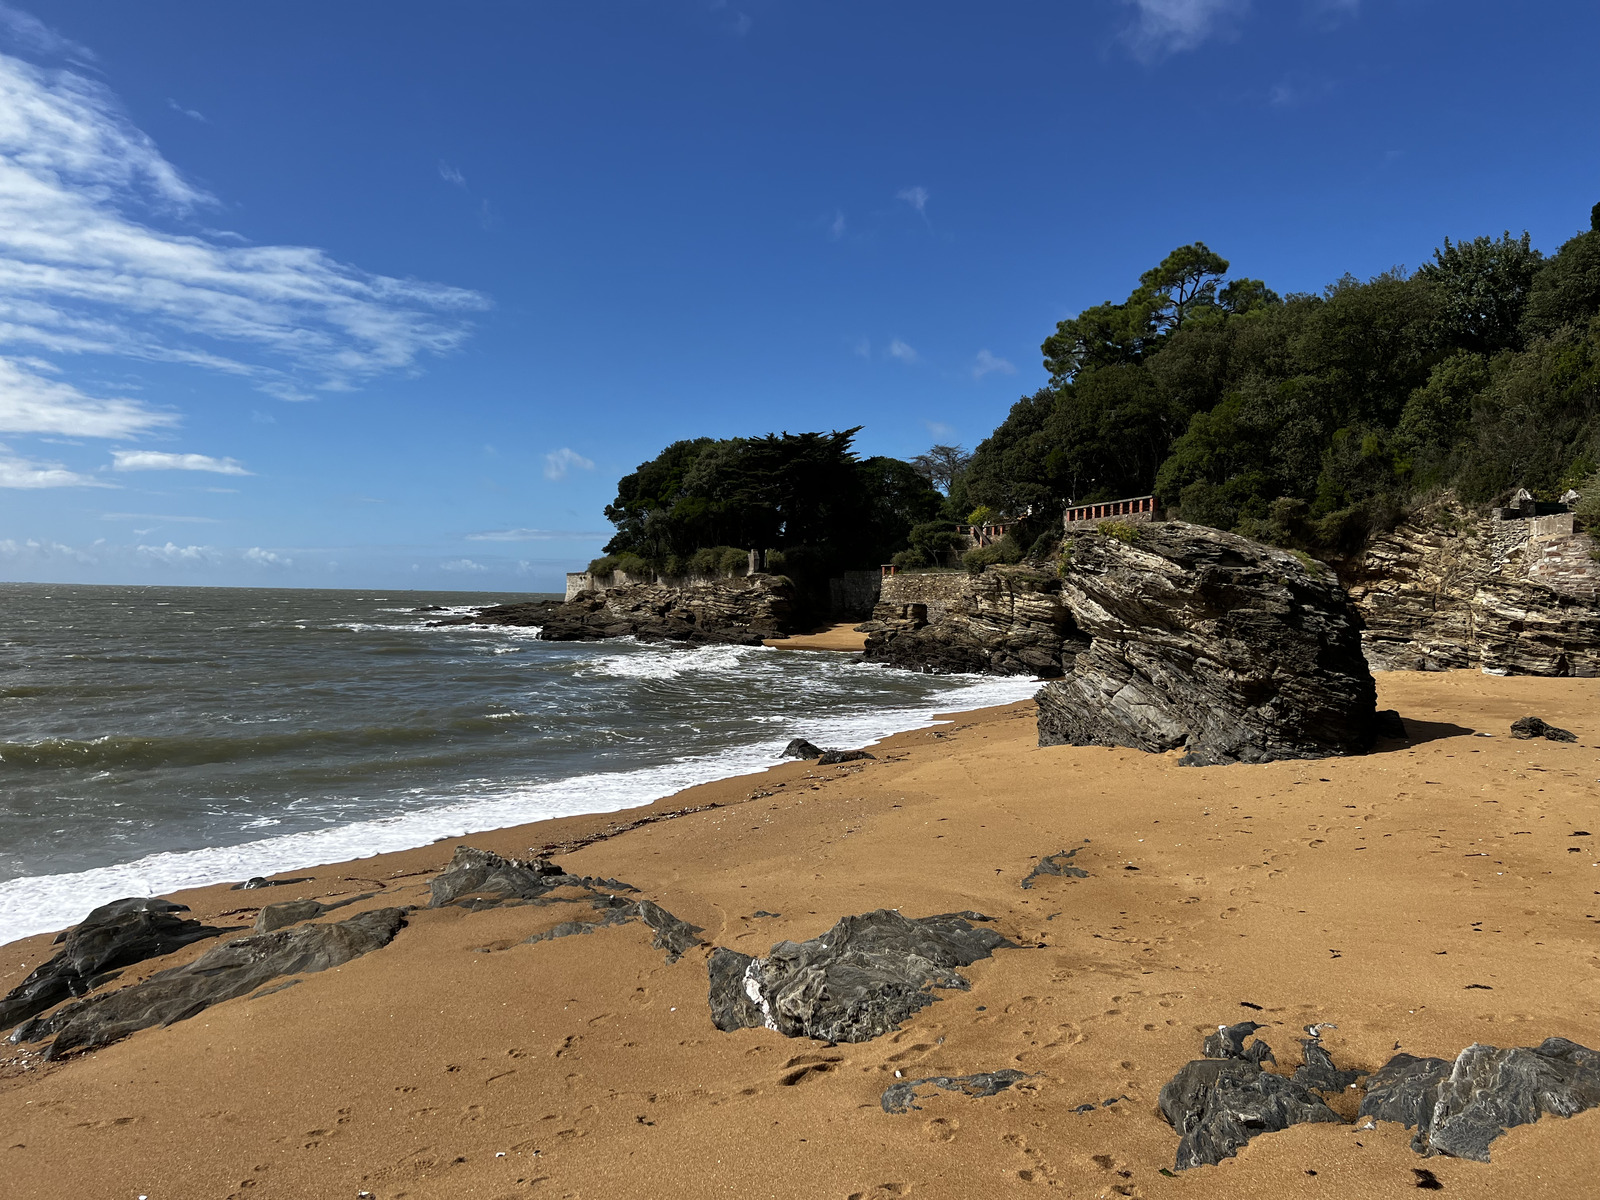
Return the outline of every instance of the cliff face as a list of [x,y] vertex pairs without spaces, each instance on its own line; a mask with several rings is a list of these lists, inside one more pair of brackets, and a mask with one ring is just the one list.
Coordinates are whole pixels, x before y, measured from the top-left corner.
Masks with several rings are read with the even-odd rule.
[[865,648],[866,660],[929,673],[977,673],[1058,677],[1087,641],[1079,637],[1062,595],[1062,580],[1054,570],[1025,566],[992,566],[976,577],[945,574],[896,577],[875,610]]
[[1592,556],[1598,546],[1591,536],[1575,529],[1572,514],[1505,520],[1477,515],[1447,496],[1390,533],[1376,538],[1362,555],[1343,566],[1340,573],[1366,625],[1365,650],[1372,669],[1438,670],[1479,667],[1511,675],[1600,676],[1600,564]]
[[633,636],[646,641],[678,641],[696,644],[732,644],[759,645],[764,639],[788,634],[794,605],[794,588],[787,578],[765,574],[671,585],[639,583],[610,588],[603,592],[586,593],[567,603],[506,605],[481,610],[473,621],[483,624],[541,626],[541,640],[574,641]]

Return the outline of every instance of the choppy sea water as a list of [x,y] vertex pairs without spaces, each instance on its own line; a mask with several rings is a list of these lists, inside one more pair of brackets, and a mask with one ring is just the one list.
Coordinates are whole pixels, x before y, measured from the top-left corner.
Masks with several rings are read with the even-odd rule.
[[418,846],[445,837],[551,817],[639,806],[695,783],[759,771],[773,764],[791,736],[848,748],[933,722],[935,713],[1026,699],[1037,685],[1018,679],[923,676],[856,662],[848,655],[738,647],[679,650],[623,642],[540,643],[531,629],[428,627],[423,605],[442,604],[452,612],[523,597],[496,594],[0,585],[0,943],[73,923],[96,904]]

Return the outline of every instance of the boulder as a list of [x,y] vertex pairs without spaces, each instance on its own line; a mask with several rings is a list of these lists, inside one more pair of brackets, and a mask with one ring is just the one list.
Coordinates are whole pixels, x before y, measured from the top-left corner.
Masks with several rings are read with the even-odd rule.
[[27,1022],[12,1035],[13,1042],[35,1042],[54,1037],[44,1056],[52,1060],[112,1043],[143,1029],[187,1019],[220,1002],[246,994],[281,976],[316,973],[344,963],[388,944],[405,922],[404,909],[386,908],[362,913],[343,922],[303,926],[244,937],[218,945],[190,963],[158,973],[141,982],[66,1005],[49,1016]]
[[1183,748],[1185,766],[1364,753],[1375,734],[1375,687],[1361,650],[1361,620],[1330,570],[1282,551],[1207,527],[1170,522],[1143,525],[1130,540],[1095,532],[1070,538],[1062,570],[1061,599],[1086,647],[1074,655],[1066,678],[1047,684],[1039,694],[1039,744],[1110,745],[1160,752]]
[[760,645],[766,639],[790,634],[796,599],[794,587],[786,577],[758,574],[749,576],[675,583],[626,584],[583,594],[565,603],[545,602],[495,606],[481,609],[472,620],[479,624],[539,627],[539,639],[556,641],[585,641],[630,636],[645,642],[666,641],[700,645],[713,644]]
[[773,946],[768,958],[757,958],[718,946],[708,960],[712,1020],[723,1032],[763,1026],[789,1037],[805,1037],[834,1042],[863,1042],[893,1030],[912,1015],[937,999],[931,989],[968,989],[969,983],[954,969],[990,956],[995,949],[1017,945],[996,932],[973,925],[989,919],[971,911],[911,919],[889,909],[844,918],[822,936],[800,943],[784,941]]
[[1568,1117],[1600,1105],[1600,1053],[1559,1037],[1547,1039],[1536,1047],[1498,1048],[1478,1043],[1462,1051],[1454,1063],[1399,1054],[1369,1078],[1360,1113],[1378,1120],[1395,1120],[1417,1130],[1412,1146],[1420,1152],[1489,1162],[1491,1143],[1508,1129],[1534,1122],[1546,1114]]
[[782,758],[809,759],[820,758],[824,752],[813,744],[802,738],[795,738],[789,742],[782,754]]
[[1245,1045],[1245,1039],[1261,1026],[1248,1022],[1220,1027],[1204,1041],[1205,1058],[1188,1063],[1160,1090],[1159,1111],[1181,1136],[1175,1163],[1176,1170],[1215,1164],[1236,1154],[1250,1139],[1262,1133],[1280,1131],[1296,1123],[1343,1121],[1302,1082],[1265,1071],[1260,1063],[1273,1060],[1270,1048],[1258,1040]]
[[80,924],[56,938],[63,950],[37,968],[0,1001],[0,1031],[37,1015],[71,997],[83,995],[108,979],[108,973],[169,953],[199,940],[221,934],[223,930],[175,915],[189,911],[186,906],[156,898],[126,898],[93,909]]

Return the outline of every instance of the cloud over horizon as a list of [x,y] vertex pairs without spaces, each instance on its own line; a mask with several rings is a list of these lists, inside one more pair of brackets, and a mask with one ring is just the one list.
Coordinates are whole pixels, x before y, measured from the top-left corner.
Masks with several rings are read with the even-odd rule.
[[543,472],[547,480],[557,481],[565,478],[571,469],[593,470],[595,466],[594,462],[567,447],[545,454],[546,464]]

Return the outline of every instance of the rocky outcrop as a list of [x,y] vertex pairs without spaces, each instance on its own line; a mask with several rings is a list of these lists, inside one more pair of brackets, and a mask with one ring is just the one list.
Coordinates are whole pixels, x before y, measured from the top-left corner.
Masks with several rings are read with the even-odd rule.
[[972,673],[1060,677],[1076,652],[1086,644],[1077,634],[1071,613],[1063,601],[1062,580],[1053,569],[1034,566],[991,566],[978,576],[967,577],[952,598],[944,598],[951,586],[951,575],[928,576],[941,590],[936,619],[929,620],[930,605],[903,601],[914,593],[908,584],[900,588],[901,602],[878,604],[865,646],[866,661],[935,674]]
[[115,971],[164,954],[224,931],[175,915],[189,911],[186,906],[156,898],[127,898],[97,907],[77,926],[56,938],[63,950],[36,969],[0,1001],[0,1031],[28,1019],[73,996],[81,996],[113,977]]
[[480,610],[471,622],[478,624],[540,627],[539,638],[554,641],[585,641],[630,636],[643,641],[668,641],[695,644],[760,645],[764,639],[790,634],[796,600],[793,586],[786,577],[758,574],[745,577],[694,581],[672,585],[652,583],[627,584],[580,595],[569,602],[501,605]]
[[141,982],[67,1005],[46,1017],[23,1024],[12,1036],[12,1041],[35,1042],[54,1037],[44,1056],[49,1060],[111,1044],[140,1030],[193,1017],[213,1004],[246,994],[279,977],[314,973],[335,967],[388,944],[405,922],[404,909],[384,908],[363,913],[342,922],[307,926],[244,937],[219,945],[187,964],[158,973]]
[[1462,1051],[1453,1064],[1441,1059],[1398,1055],[1369,1078],[1359,1113],[1377,1120],[1397,1121],[1417,1130],[1412,1146],[1420,1152],[1489,1162],[1491,1143],[1510,1128],[1534,1122],[1546,1114],[1567,1117],[1600,1105],[1600,1053],[1562,1038],[1548,1038],[1538,1046],[1502,1049],[1477,1043]]
[[1206,1039],[1203,1059],[1190,1062],[1161,1089],[1158,1102],[1160,1112],[1181,1136],[1174,1167],[1179,1170],[1217,1163],[1236,1154],[1252,1137],[1302,1123],[1338,1123],[1343,1120],[1303,1083],[1265,1071],[1260,1063],[1273,1060],[1270,1050],[1263,1041],[1243,1042],[1260,1026],[1248,1023],[1222,1028]]
[[1572,743],[1576,742],[1576,735],[1568,730],[1550,725],[1537,716],[1528,716],[1513,722],[1510,728],[1511,736],[1521,740],[1529,740],[1541,738],[1559,742]]
[[1145,525],[1130,539],[1093,533],[1071,539],[1062,571],[1061,601],[1086,647],[1074,655],[1067,676],[1039,692],[1039,744],[1114,745],[1159,752],[1182,748],[1187,766],[1363,753],[1374,737],[1375,687],[1362,653],[1360,619],[1331,571],[1286,552],[1206,527],[1170,522]]
[[1478,668],[1510,674],[1593,677],[1600,674],[1600,565],[1595,538],[1579,529],[1571,513],[1499,519],[1470,510],[1448,495],[1425,508],[1391,532],[1374,537],[1364,552],[1338,568],[1367,626],[1365,638],[1368,661],[1374,669],[1423,670]]
[[844,918],[820,937],[800,943],[778,942],[766,958],[757,958],[719,946],[708,959],[711,1016],[717,1028],[724,1031],[765,1027],[789,1037],[806,1037],[835,1042],[863,1042],[893,1030],[917,1011],[935,1002],[931,988],[968,990],[968,981],[954,969],[988,957],[996,948],[1016,946],[997,932],[973,925],[988,919],[972,911],[911,919],[887,909]]

